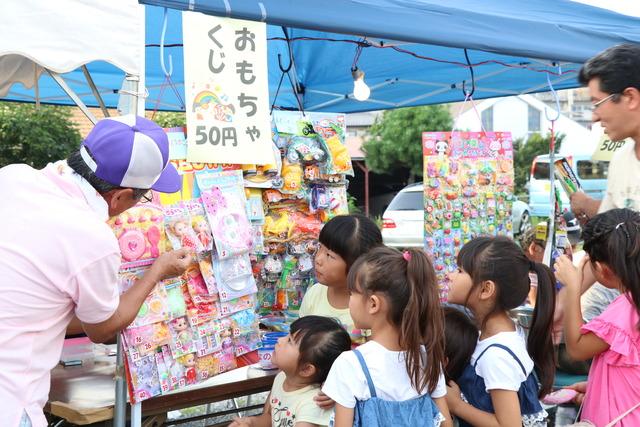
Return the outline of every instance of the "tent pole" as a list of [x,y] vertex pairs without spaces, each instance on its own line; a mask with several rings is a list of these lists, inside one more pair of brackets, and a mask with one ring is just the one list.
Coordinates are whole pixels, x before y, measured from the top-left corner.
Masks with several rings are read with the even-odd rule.
[[[114,412],[113,427],[125,427],[126,423],[127,391],[127,386],[124,365],[124,349],[122,339],[122,333],[118,333],[118,338],[116,368],[115,403]],[[133,83],[133,91],[136,97],[133,103],[128,104],[128,111],[122,111],[123,114],[145,115],[145,97],[140,97],[140,88],[145,89],[145,55],[143,47],[141,56],[139,59],[140,75],[136,77],[127,75],[125,78],[129,78]],[[145,5],[139,5],[140,12],[139,17],[141,30],[138,35],[140,46],[145,46]],[[140,426],[142,417],[141,403],[131,404],[131,423],[136,426]]]
[[97,121],[96,117],[91,113],[86,105],[82,101],[78,96],[67,84],[64,80],[59,74],[48,69],[46,70],[49,74],[58,84],[63,90],[76,104],[90,121],[95,125]]
[[126,419],[126,404],[127,394],[124,367],[124,352],[121,334],[117,333],[117,353],[116,360],[115,383],[115,400],[113,426],[116,427],[125,427]]
[[86,65],[82,65],[82,70],[86,80],[90,87],[103,113],[104,117],[110,117],[110,114],[95,84],[93,79],[90,74]]

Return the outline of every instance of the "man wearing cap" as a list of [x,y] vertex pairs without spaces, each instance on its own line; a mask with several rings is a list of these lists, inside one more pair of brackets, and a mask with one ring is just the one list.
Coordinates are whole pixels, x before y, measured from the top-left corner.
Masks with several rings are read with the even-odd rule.
[[584,192],[576,192],[571,197],[571,209],[582,223],[599,213],[615,208],[629,208],[640,211],[640,45],[624,44],[609,48],[587,61],[580,71],[579,80],[582,84],[588,86],[592,102],[592,120],[600,123],[611,140],[620,141],[630,137],[635,143],[628,143],[614,154],[609,166],[607,189],[604,199],[601,201],[590,198]]
[[75,315],[86,333],[94,342],[104,342],[131,323],[148,294],[161,279],[181,274],[192,260],[187,251],[181,250],[162,254],[133,288],[119,297],[117,275],[121,260],[118,242],[106,221],[134,206],[149,189],[170,193],[180,189],[181,179],[169,161],[167,136],[159,126],[143,117],[123,116],[101,120],[67,161],[59,161],[39,171],[23,164],[10,165],[0,169],[0,221],[2,228],[0,235],[0,365],[0,412],[5,426],[47,426],[42,409],[47,400],[50,384],[50,370],[59,362],[66,328]]

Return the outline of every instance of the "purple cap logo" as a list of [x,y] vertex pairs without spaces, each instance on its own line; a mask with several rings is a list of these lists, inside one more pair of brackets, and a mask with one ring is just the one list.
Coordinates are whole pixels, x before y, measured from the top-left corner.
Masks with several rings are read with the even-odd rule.
[[111,184],[127,188],[150,189],[166,193],[173,193],[180,189],[182,180],[175,168],[169,162],[169,144],[167,136],[161,127],[152,121],[132,114],[118,117],[108,118],[99,121],[83,142],[80,152],[85,162],[98,177]]

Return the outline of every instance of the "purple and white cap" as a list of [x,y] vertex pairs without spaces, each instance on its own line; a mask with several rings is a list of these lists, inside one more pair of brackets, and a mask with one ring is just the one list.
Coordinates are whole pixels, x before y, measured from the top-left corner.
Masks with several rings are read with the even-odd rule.
[[126,188],[147,189],[152,189],[160,192],[171,193],[178,191],[181,187],[182,180],[177,171],[169,161],[169,146],[168,137],[161,127],[152,121],[145,118],[133,115],[124,115],[100,120],[82,143],[80,152],[84,161],[98,177],[111,184]]

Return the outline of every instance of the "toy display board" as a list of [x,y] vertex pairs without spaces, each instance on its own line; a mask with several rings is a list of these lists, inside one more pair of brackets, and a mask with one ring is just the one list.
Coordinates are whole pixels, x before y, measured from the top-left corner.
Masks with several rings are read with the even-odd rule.
[[187,247],[196,254],[195,261],[181,277],[159,282],[146,299],[133,323],[123,333],[130,401],[137,402],[193,384],[235,367],[262,346],[258,321],[284,329],[299,307],[307,285],[314,282],[313,263],[319,233],[324,222],[336,215],[347,214],[346,175],[353,172],[344,141],[344,115],[333,114],[277,113],[272,132],[275,163],[269,166],[196,164],[186,162],[179,128],[167,130],[175,141],[170,156],[183,178],[182,191],[173,195],[155,194],[151,203],[141,203],[110,222],[122,250],[123,262],[119,278],[121,293],[134,286],[157,257],[165,251]]
[[202,184],[199,198],[186,200],[163,206],[152,203],[142,203],[111,221],[121,248],[123,261],[119,279],[120,291],[124,292],[137,283],[153,260],[166,250],[189,248],[196,254],[194,262],[181,277],[160,282],[148,296],[131,325],[122,333],[126,355],[130,400],[137,402],[205,380],[210,377],[236,367],[238,358],[261,347],[256,310],[257,289],[250,257],[253,244],[253,231],[247,215],[242,173],[239,169],[229,171],[208,169],[203,176],[195,179]]
[[259,286],[258,300],[264,323],[269,323],[271,315],[276,311],[298,310],[307,286],[315,281],[313,270],[313,260],[317,247],[317,238],[323,224],[334,216],[347,213],[346,175],[352,175],[353,171],[350,158],[344,143],[346,132],[344,115],[336,114],[288,112],[276,111],[274,115],[272,125],[273,139],[281,169],[279,174],[269,175],[245,166],[245,185],[252,188],[248,199],[256,198],[255,206],[259,205],[261,197],[264,209],[263,215],[262,242],[263,255],[254,266]]
[[509,132],[424,132],[423,136],[425,211],[425,249],[432,257],[438,280],[441,286],[441,297],[445,299],[448,289],[448,274],[456,270],[456,257],[463,244],[479,235],[512,235],[511,209],[514,179],[513,166],[513,150],[511,136]]

